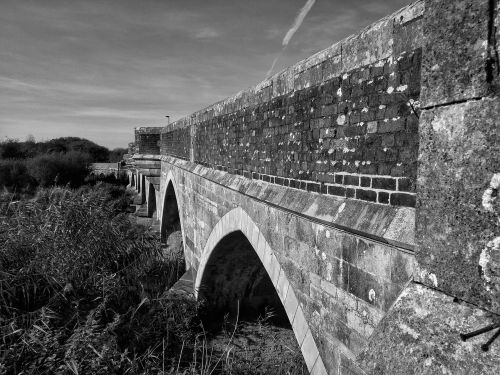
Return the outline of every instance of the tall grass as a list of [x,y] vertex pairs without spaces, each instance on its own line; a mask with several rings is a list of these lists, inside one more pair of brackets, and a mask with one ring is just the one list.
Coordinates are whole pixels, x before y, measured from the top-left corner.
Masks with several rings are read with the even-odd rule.
[[[109,188],[99,186],[94,189],[82,189],[78,191],[56,188],[41,190],[33,200],[19,202],[5,201],[0,208],[0,339],[0,374],[68,374],[153,373],[155,369],[170,369],[177,361],[183,342],[194,341],[194,331],[190,327],[195,324],[196,309],[193,302],[185,301],[181,303],[162,293],[177,280],[183,270],[179,264],[182,260],[182,254],[172,254],[170,259],[163,258],[157,236],[132,225],[125,214],[119,213]],[[156,273],[154,288],[146,285],[150,272]]]

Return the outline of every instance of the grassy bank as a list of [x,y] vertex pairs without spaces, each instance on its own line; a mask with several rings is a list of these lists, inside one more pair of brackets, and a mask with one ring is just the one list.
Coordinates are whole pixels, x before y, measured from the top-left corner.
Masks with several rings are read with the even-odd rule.
[[[0,208],[0,319],[1,323],[0,374],[128,374],[170,372],[177,364],[183,343],[195,341],[196,309],[193,302],[176,300],[163,292],[178,279],[183,270],[181,253],[172,253],[167,260],[162,256],[157,236],[132,225],[122,211],[127,199],[122,188],[100,185],[94,188],[71,190],[59,188],[40,190],[34,199],[14,202],[4,199]],[[155,283],[148,282],[153,274]]]

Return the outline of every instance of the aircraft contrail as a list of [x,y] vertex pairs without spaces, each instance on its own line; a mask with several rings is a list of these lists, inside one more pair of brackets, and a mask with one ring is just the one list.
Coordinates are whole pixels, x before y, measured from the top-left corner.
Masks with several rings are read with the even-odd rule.
[[308,0],[301,10],[300,11],[295,20],[293,25],[288,31],[283,40],[282,44],[285,48],[295,33],[299,28],[301,25],[304,19],[314,4],[316,0]]
[[284,51],[288,45],[291,39],[296,32],[300,27],[308,13],[314,5],[315,0],[308,0],[302,8],[296,17],[293,25],[288,31],[285,36],[282,42],[283,47],[278,56],[274,60],[270,69],[267,73],[266,77],[269,77],[272,73],[277,62],[282,55]]

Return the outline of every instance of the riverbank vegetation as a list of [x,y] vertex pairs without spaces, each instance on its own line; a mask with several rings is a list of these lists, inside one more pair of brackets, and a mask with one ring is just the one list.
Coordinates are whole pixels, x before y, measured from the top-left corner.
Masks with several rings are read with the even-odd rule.
[[196,309],[193,301],[178,302],[164,293],[184,272],[182,253],[171,253],[167,258],[161,253],[160,244],[156,235],[131,224],[122,209],[129,204],[124,188],[106,185],[72,190],[62,188],[40,189],[34,199],[11,202],[5,194],[0,209],[0,331],[2,340],[0,350],[0,374],[113,374],[158,373],[177,364],[183,343],[195,342]]
[[116,149],[111,151],[88,140],[74,137],[65,137],[36,143],[32,137],[23,142],[10,139],[0,142],[0,190],[15,194],[17,198],[33,195],[38,187],[67,186],[74,188],[82,186],[87,180],[89,173],[89,164],[97,162],[120,162],[127,149]]

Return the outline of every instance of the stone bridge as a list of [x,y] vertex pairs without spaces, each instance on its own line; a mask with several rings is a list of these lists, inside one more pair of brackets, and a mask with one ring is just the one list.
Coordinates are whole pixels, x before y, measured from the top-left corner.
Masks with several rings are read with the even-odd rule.
[[121,163],[115,163],[92,163],[90,166],[90,176],[101,178],[110,176],[114,176],[115,178],[119,178],[124,172]]
[[206,299],[214,308],[255,312],[269,304],[287,316],[311,374],[492,374],[500,372],[500,341],[481,349],[495,331],[462,341],[460,335],[500,321],[500,247],[498,189],[500,182],[499,118],[498,2],[486,0],[418,1],[249,89],[162,128],[137,127],[131,151],[130,186],[138,190],[141,215],[159,219],[164,240],[173,229],[181,229],[189,280],[197,297]]

